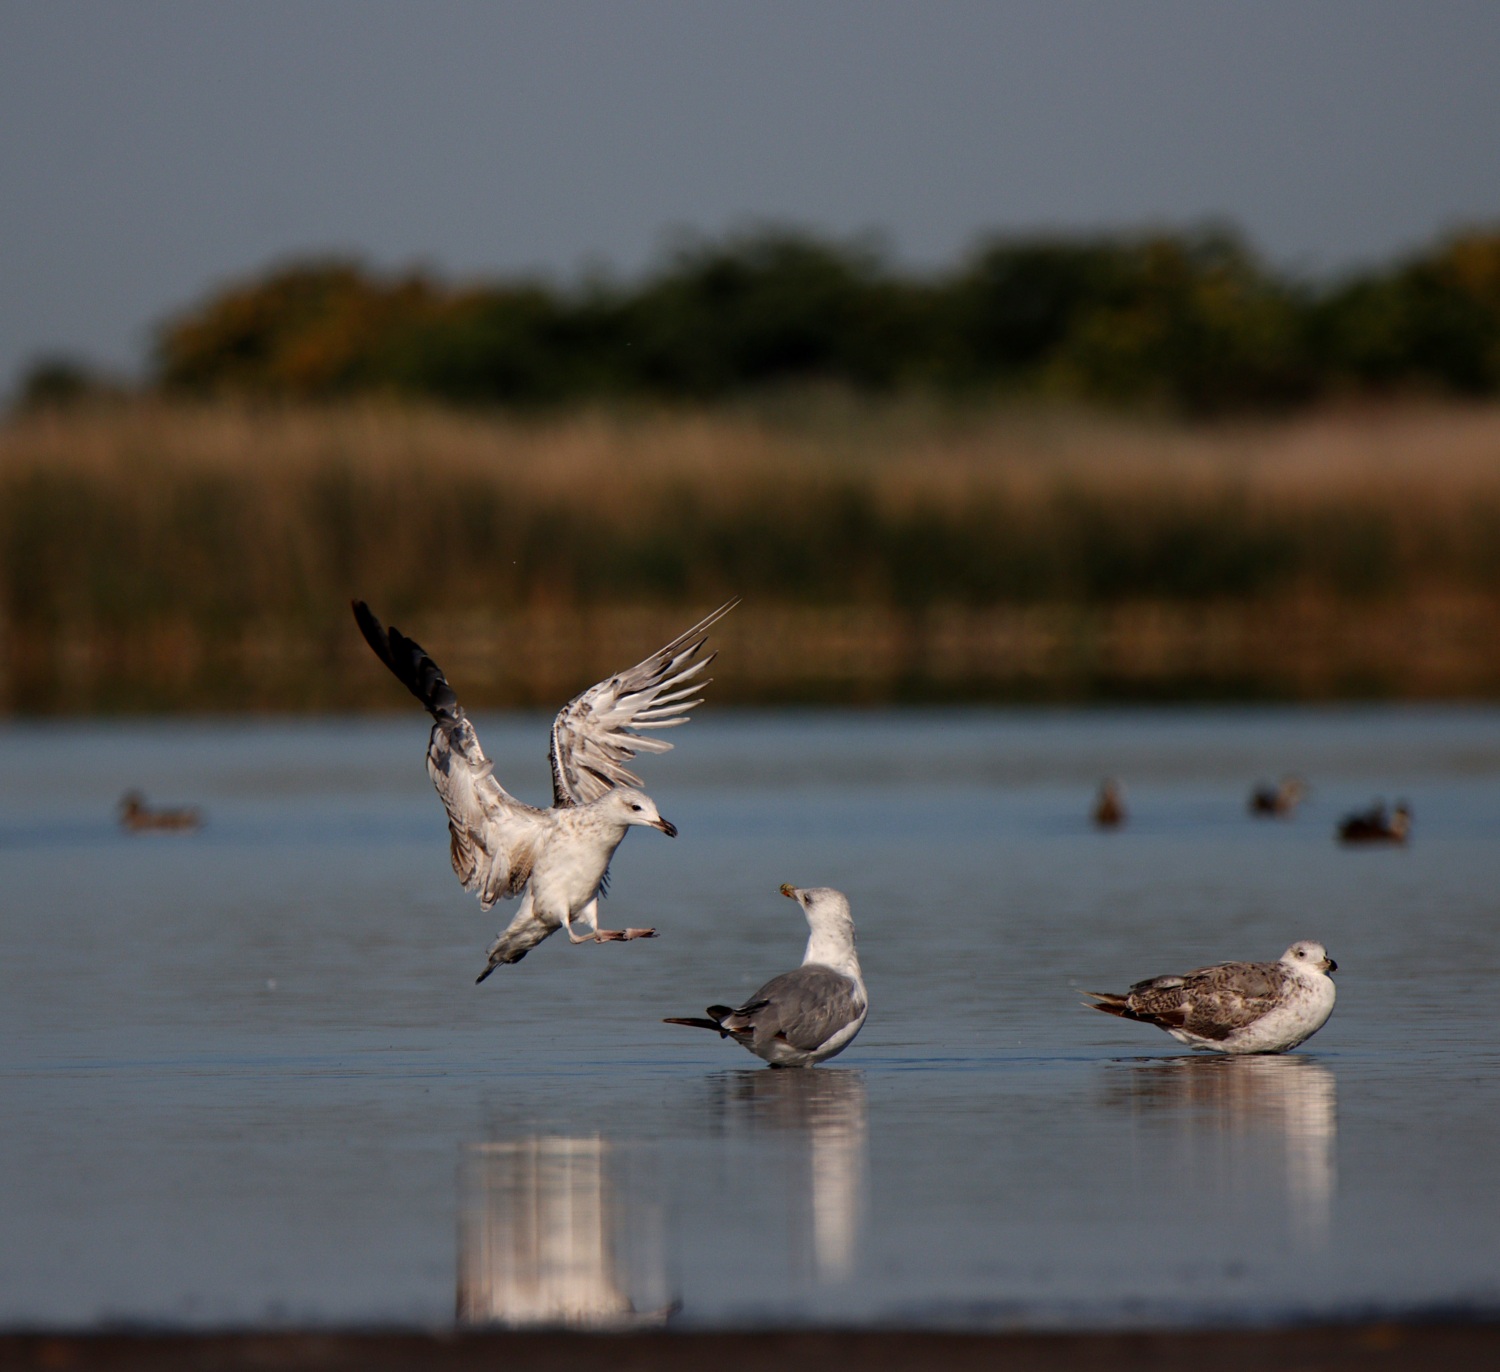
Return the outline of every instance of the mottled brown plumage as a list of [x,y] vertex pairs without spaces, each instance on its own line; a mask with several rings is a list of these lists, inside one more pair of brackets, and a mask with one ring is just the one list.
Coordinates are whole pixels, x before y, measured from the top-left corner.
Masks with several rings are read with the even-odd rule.
[[1104,1012],[1167,1029],[1182,1029],[1197,1037],[1220,1041],[1266,1014],[1286,986],[1289,974],[1278,964],[1225,963],[1182,974],[1157,977],[1134,984],[1124,996],[1097,993],[1100,1003],[1093,1007]]
[[1293,944],[1277,963],[1228,962],[1137,982],[1124,994],[1087,992],[1093,999],[1090,1008],[1125,1019],[1155,1025],[1192,1047],[1235,1053],[1281,1052],[1302,1042],[1325,1023],[1333,1008],[1336,989],[1327,974],[1337,968],[1320,943],[1304,940]]

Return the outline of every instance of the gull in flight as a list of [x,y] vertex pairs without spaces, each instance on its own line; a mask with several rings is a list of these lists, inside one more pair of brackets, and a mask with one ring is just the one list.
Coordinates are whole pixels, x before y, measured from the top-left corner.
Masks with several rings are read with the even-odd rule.
[[1277,962],[1226,962],[1176,975],[1161,976],[1134,984],[1125,995],[1089,992],[1096,1003],[1083,1003],[1104,1013],[1157,1026],[1192,1048],[1235,1054],[1284,1052],[1299,1045],[1322,1027],[1332,1013],[1337,988],[1329,975],[1337,966],[1319,942],[1304,940],[1293,943]]
[[668,752],[673,744],[638,731],[669,728],[685,722],[705,681],[695,680],[715,655],[696,660],[710,628],[739,602],[732,600],[643,661],[596,684],[573,699],[556,715],[551,732],[552,808],[540,809],[519,801],[499,784],[472,725],[442,672],[420,646],[393,627],[384,628],[362,600],[353,602],[354,616],[373,651],[435,718],[427,752],[428,772],[448,814],[452,865],[464,888],[477,894],[486,912],[501,898],[522,897],[515,917],[490,948],[480,983],[498,966],[515,962],[561,927],[575,944],[655,937],[654,929],[600,929],[597,899],[607,890],[609,861],[631,826],[651,826],[674,838],[677,829],[661,815],[626,764],[638,753]]
[[705,1018],[668,1018],[662,1022],[710,1029],[732,1039],[774,1067],[809,1067],[837,1055],[855,1038],[867,1017],[867,997],[855,945],[855,933],[848,900],[841,892],[830,888],[797,888],[783,883],[780,894],[800,903],[811,930],[802,965],[765,983],[749,1000],[737,1008],[721,1005],[709,1006]]

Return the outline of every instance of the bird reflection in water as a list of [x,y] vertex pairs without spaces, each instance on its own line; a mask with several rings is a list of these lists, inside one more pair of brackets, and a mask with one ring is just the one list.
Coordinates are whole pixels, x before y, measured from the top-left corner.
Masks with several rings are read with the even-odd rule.
[[1322,1248],[1328,1242],[1336,1184],[1336,1078],[1329,1068],[1307,1056],[1186,1057],[1118,1065],[1126,1070],[1111,1080],[1111,1099],[1154,1112],[1163,1108],[1174,1112],[1175,1142],[1184,1149],[1183,1170],[1196,1181],[1208,1180],[1220,1193],[1242,1192],[1272,1138],[1280,1143],[1282,1182],[1292,1238],[1301,1247]]
[[629,1179],[626,1153],[598,1135],[581,1137],[535,1135],[474,1145],[464,1150],[459,1176],[457,1322],[522,1327],[551,1326],[616,1329],[663,1324],[675,1308],[666,1298],[666,1270],[660,1231],[660,1209],[638,1177]]
[[[716,1093],[715,1114],[730,1135],[766,1131],[785,1135],[793,1144],[787,1176],[794,1264],[821,1282],[845,1282],[854,1272],[864,1211],[868,1122],[867,1089],[859,1070],[820,1067],[816,1069],[780,1071],[749,1070],[720,1074],[711,1080]],[[811,1235],[801,1216],[811,1216]]]

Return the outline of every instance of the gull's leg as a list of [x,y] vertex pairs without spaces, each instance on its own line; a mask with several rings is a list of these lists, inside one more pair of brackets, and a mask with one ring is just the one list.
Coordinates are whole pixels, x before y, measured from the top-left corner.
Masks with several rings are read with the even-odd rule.
[[628,927],[622,930],[599,930],[594,936],[594,941],[600,942],[621,941],[629,941],[637,939],[657,937],[657,932],[655,928],[640,928]]
[[589,929],[589,933],[581,935],[574,934],[572,923],[574,917],[569,911],[564,911],[564,927],[571,942],[576,943],[599,940],[598,915],[598,900],[596,896],[577,912],[576,918]]
[[599,929],[598,924],[598,901],[596,896],[580,914],[580,918],[586,914],[591,915],[590,922],[593,928],[592,940],[597,942],[630,941],[635,939],[656,937],[656,930],[652,928],[628,928],[621,930]]

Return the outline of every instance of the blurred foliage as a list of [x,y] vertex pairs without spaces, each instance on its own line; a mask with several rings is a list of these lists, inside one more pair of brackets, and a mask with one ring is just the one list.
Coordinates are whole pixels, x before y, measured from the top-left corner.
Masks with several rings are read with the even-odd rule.
[[1333,383],[1366,389],[1421,388],[1471,396],[1490,396],[1500,392],[1500,232],[1462,234],[1386,273],[1369,275],[1349,282],[1317,302],[1309,313],[1310,350],[1326,359]]
[[597,279],[566,289],[535,280],[453,287],[425,275],[383,276],[346,260],[296,263],[220,292],[165,323],[157,335],[156,378],[167,391],[304,400],[373,393],[482,405],[537,405],[617,398],[707,402],[790,383],[836,383],[862,393],[921,388],[960,395],[1026,394],[1208,414],[1285,407],[1347,393],[1491,395],[1500,392],[1500,232],[1463,234],[1392,266],[1319,287],[1278,276],[1229,231],[1079,238],[993,239],[952,271],[925,276],[899,272],[868,242],[835,243],[788,230],[770,229],[680,246],[635,285]]
[[116,403],[127,397],[126,387],[118,380],[99,371],[86,362],[67,356],[50,356],[38,359],[23,373],[14,400],[14,409],[21,414],[68,410]]

